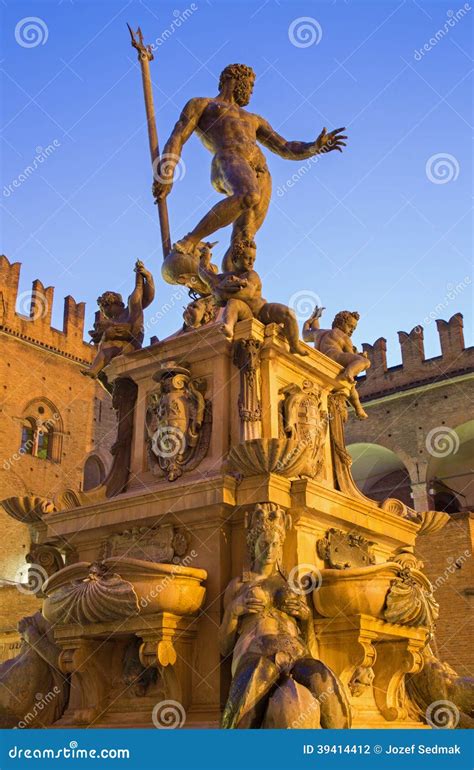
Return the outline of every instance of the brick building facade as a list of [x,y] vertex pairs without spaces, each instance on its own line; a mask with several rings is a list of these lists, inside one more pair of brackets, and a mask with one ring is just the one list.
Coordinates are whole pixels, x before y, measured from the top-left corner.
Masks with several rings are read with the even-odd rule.
[[385,338],[379,338],[373,345],[363,344],[372,366],[359,381],[359,394],[370,419],[359,423],[352,415],[346,427],[346,441],[353,460],[353,474],[363,493],[375,499],[397,497],[418,510],[444,510],[452,515],[448,523],[440,532],[418,539],[418,553],[425,563],[425,571],[434,585],[441,610],[437,639],[439,655],[463,674],[472,673],[472,599],[474,591],[474,574],[472,560],[474,493],[474,347],[465,348],[462,315],[457,313],[448,321],[436,320],[442,354],[427,360],[424,355],[422,326],[416,327],[409,333],[399,331],[402,365],[387,367]]
[[[0,256],[0,332],[1,348],[0,365],[2,389],[1,399],[0,462],[0,497],[37,495],[52,498],[67,488],[82,488],[85,480],[88,487],[100,482],[111,462],[110,448],[115,438],[115,416],[108,393],[100,385],[80,374],[80,369],[90,363],[94,353],[93,348],[83,341],[85,303],[77,303],[70,295],[64,299],[64,323],[62,331],[51,327],[54,289],[34,280],[31,293],[18,294],[21,263],[11,264],[5,256]],[[11,519],[0,506],[0,523],[2,534],[0,541],[0,631],[10,630],[8,619],[12,612],[12,605],[18,607],[17,617],[25,614],[23,605],[29,602],[35,612],[37,608],[34,597],[21,595],[11,583],[17,582],[19,571],[25,568],[25,557],[30,547],[30,534],[26,525]]]

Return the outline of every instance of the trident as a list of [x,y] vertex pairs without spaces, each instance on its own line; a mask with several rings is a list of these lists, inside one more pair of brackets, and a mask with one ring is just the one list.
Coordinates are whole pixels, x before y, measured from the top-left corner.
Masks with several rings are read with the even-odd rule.
[[[128,23],[127,24],[131,37],[131,45],[138,51],[138,59],[140,62],[147,120],[150,151],[153,172],[155,173],[159,162],[160,154],[156,124],[149,64],[154,58],[150,45],[145,45],[143,41],[143,36],[140,26],[134,34],[134,32]],[[171,250],[170,228],[166,198],[161,198],[156,200],[160,225],[163,254],[164,259],[167,257]]]

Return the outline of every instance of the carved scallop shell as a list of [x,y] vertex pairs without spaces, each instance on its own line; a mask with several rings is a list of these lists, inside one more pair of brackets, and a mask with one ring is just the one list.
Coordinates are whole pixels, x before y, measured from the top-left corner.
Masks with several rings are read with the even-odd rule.
[[380,505],[381,509],[393,514],[399,516],[403,518],[409,518],[409,510],[405,504],[401,501],[395,498],[386,498]]
[[137,615],[139,611],[138,599],[132,584],[113,572],[112,574],[98,575],[93,574],[81,581],[73,581],[59,588],[51,593],[46,600],[43,612],[50,622],[58,622],[62,624],[73,623],[83,624],[107,621]]
[[433,595],[431,584],[424,574],[416,570],[405,569],[400,572],[400,576],[393,582],[387,595],[384,616],[385,620],[391,623],[404,625],[432,627],[439,614],[439,606]]
[[56,510],[53,502],[47,498],[36,496],[25,496],[21,497],[10,497],[5,499],[0,502],[7,514],[13,518],[26,524],[31,524],[38,521],[41,521],[44,514],[50,513]]
[[232,467],[245,476],[263,473],[275,473],[286,477],[297,476],[301,471],[311,450],[309,446],[293,440],[282,438],[272,438],[268,439],[254,439],[243,442],[230,450],[228,458]]

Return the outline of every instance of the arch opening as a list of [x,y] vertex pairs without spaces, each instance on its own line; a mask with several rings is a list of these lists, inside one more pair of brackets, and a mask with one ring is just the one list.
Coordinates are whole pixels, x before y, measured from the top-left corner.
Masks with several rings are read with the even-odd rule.
[[379,502],[391,497],[397,498],[409,506],[413,506],[413,495],[409,473],[404,463],[396,453],[378,444],[366,443],[355,443],[346,447],[352,458],[352,475],[359,489],[368,497]]
[[443,427],[439,429],[438,443],[430,448],[431,457],[427,468],[427,486],[432,506],[436,510],[442,510],[448,513],[455,513],[474,510],[474,420],[469,420],[454,428]]
[[83,476],[83,490],[88,491],[101,484],[102,484],[106,476],[106,471],[103,461],[96,455],[90,455],[87,459],[84,465]]

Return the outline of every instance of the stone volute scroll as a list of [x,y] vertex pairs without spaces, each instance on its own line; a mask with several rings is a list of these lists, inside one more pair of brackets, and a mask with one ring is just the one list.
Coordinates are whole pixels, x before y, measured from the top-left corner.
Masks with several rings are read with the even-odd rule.
[[211,401],[205,398],[206,382],[200,378],[193,378],[189,369],[173,362],[166,362],[152,378],[158,383],[158,388],[149,394],[146,415],[147,446],[149,467],[154,474],[165,477],[169,481],[174,481],[184,473],[197,467],[207,453],[210,441],[212,418]]

